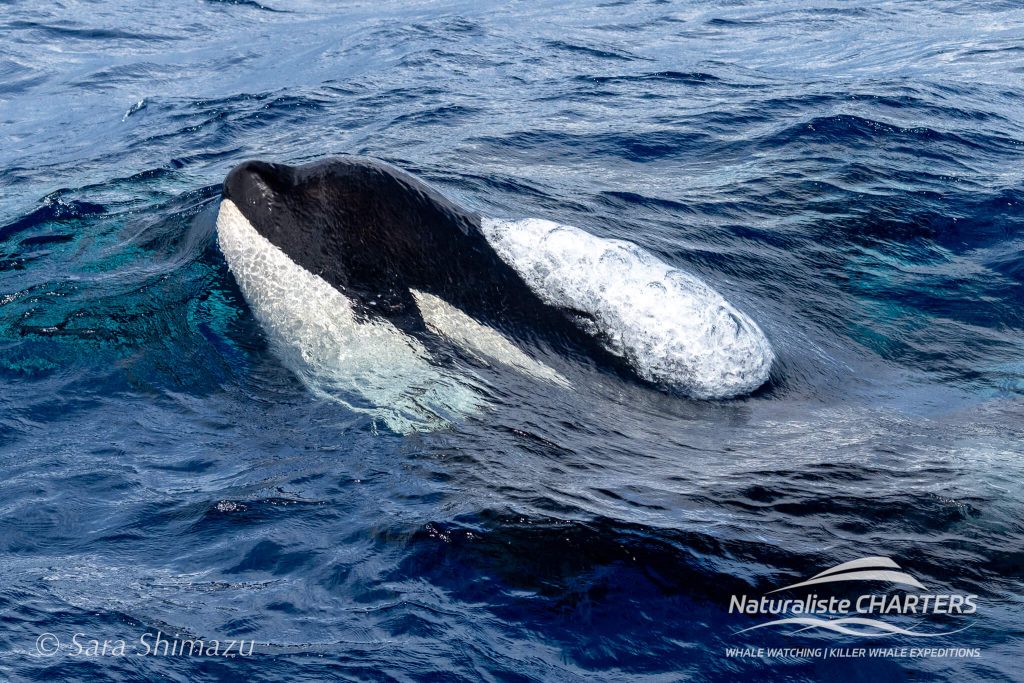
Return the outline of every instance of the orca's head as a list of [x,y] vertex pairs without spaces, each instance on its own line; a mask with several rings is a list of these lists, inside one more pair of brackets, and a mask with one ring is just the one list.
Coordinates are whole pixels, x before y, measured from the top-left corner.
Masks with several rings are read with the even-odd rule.
[[231,202],[252,228],[300,266],[337,284],[347,282],[352,262],[365,262],[380,246],[373,243],[388,232],[405,227],[410,215],[404,195],[408,194],[401,172],[375,160],[352,158],[333,158],[298,166],[256,160],[244,162],[231,170],[224,182],[222,196],[223,202]]
[[[332,202],[326,202],[322,185],[316,176],[305,171],[304,167],[254,160],[242,163],[230,171],[223,185],[222,200],[230,201],[252,227],[291,258],[313,272],[319,271],[315,259],[310,259],[314,252],[325,248],[329,242],[328,237],[337,230],[338,212],[345,204],[339,196]],[[344,186],[337,184],[336,191]],[[316,244],[318,249],[309,249]]]
[[453,248],[452,232],[467,234],[476,229],[477,220],[413,177],[382,161],[359,157],[336,157],[297,166],[261,161],[247,161],[232,169],[224,181],[222,211],[228,201],[255,231],[286,254],[295,263],[336,285],[384,285],[428,272],[445,247]]

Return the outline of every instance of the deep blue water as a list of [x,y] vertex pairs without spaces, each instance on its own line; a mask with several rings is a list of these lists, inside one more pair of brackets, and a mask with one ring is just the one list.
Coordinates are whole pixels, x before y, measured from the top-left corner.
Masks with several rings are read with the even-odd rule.
[[[1016,2],[881,2],[351,3],[340,9],[289,0],[241,1],[0,3],[0,676],[12,680],[188,680],[789,681],[1022,680],[1024,575],[1024,12]],[[609,374],[556,396],[510,372],[492,379],[492,409],[434,433],[398,435],[311,393],[273,354],[219,253],[213,228],[221,181],[232,165],[251,157],[300,162],[335,153],[375,155],[411,171],[461,203],[489,215],[547,218],[629,240],[704,278],[759,322],[779,354],[769,385],[745,400],[691,402]],[[728,613],[730,594],[761,594],[865,554],[891,557],[931,589],[978,594],[979,610],[965,631],[926,644],[980,649],[980,657],[844,659],[725,657],[726,646],[912,644],[905,640],[737,631],[759,620]],[[256,640],[250,657],[87,657],[73,654],[69,638],[130,639],[158,630],[169,636]],[[49,631],[65,644],[52,658],[36,654],[36,638]]]

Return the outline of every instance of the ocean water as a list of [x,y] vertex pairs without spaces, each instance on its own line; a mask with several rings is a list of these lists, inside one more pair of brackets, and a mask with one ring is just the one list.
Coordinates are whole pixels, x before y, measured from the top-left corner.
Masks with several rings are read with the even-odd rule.
[[[6,680],[787,681],[1021,680],[1024,526],[1024,14],[1017,2],[937,1],[440,3],[394,2],[327,4],[286,0],[32,3],[0,1],[0,676]],[[482,375],[489,407],[434,431],[402,433],[314,393],[276,356],[218,250],[214,227],[221,182],[232,165],[252,157],[297,163],[341,153],[377,156],[412,172],[464,206],[497,218],[541,217],[629,241],[708,282],[761,326],[778,355],[768,384],[746,399],[691,401],[594,368],[580,370],[571,390],[559,390],[496,366]],[[731,595],[759,595],[861,556],[888,556],[933,592],[977,595],[977,613],[948,621],[954,635],[922,639],[749,628],[765,618],[729,613]],[[168,637],[251,641],[246,657],[121,655],[76,653],[73,638],[132,642],[157,631]],[[922,647],[972,649],[977,656],[860,657],[727,657],[726,647]],[[36,648],[44,633],[60,644],[53,654]]]

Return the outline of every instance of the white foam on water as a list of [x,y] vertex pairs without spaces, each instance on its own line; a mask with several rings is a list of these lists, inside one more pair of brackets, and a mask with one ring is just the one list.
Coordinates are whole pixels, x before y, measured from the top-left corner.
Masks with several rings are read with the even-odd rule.
[[429,353],[420,342],[381,318],[357,321],[350,300],[326,281],[295,263],[280,249],[260,234],[229,199],[222,200],[217,220],[218,242],[230,269],[259,323],[266,333],[277,356],[316,394],[382,420],[391,430],[403,433],[436,429],[444,426],[452,419],[476,412],[485,405],[481,394],[470,379],[430,364]]
[[576,320],[582,329],[596,336],[607,350],[625,359],[643,379],[678,390],[696,399],[727,398],[751,392],[767,381],[774,358],[771,346],[758,325],[699,278],[670,266],[633,244],[619,240],[600,238],[580,229],[540,219],[506,220],[483,218],[483,232],[495,251],[521,275],[533,292],[548,304],[584,313],[590,317]]

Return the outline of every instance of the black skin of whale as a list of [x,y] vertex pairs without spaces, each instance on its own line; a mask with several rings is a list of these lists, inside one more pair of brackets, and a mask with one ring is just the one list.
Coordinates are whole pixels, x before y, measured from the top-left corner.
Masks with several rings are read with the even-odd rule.
[[480,216],[463,210],[414,177],[380,160],[358,157],[334,157],[299,166],[259,161],[244,162],[229,172],[223,187],[223,197],[232,201],[253,227],[297,264],[319,276],[351,299],[359,317],[383,316],[405,331],[419,335],[426,331],[410,288],[434,294],[480,321],[517,336],[556,338],[565,351],[574,351],[611,368],[622,364],[570,321],[583,313],[549,307],[534,294],[513,268],[499,258],[481,232]]

